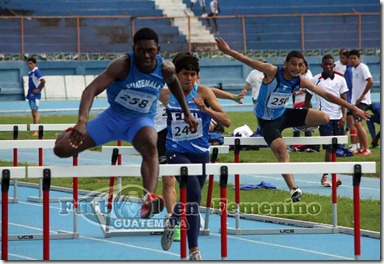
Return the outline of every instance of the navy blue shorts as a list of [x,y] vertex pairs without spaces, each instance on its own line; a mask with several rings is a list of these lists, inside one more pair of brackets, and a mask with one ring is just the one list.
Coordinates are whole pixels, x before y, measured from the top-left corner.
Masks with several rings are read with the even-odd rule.
[[[333,136],[344,135],[344,127],[339,127],[338,124],[339,120],[330,120],[327,124],[321,125],[319,127],[320,136]],[[331,150],[331,144],[324,144],[323,147],[323,149],[327,149]]]

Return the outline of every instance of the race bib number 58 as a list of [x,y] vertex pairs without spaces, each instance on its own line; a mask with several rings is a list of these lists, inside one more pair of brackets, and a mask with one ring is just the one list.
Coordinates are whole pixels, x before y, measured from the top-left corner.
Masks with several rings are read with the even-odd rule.
[[148,113],[150,110],[153,103],[156,99],[156,96],[151,94],[144,93],[132,90],[121,90],[117,96],[116,95],[115,102],[116,102],[128,109],[141,113]]

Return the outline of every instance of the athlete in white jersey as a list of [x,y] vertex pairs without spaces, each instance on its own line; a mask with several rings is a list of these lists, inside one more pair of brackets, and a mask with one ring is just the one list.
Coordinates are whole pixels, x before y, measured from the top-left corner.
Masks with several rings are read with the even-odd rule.
[[[348,88],[344,77],[339,73],[333,70],[335,66],[334,59],[330,54],[323,56],[321,65],[323,69],[323,72],[313,77],[312,82],[322,89],[337,96],[346,101],[347,101],[347,96]],[[316,96],[317,102],[317,109],[328,114],[330,117],[330,121],[326,124],[320,125],[319,130],[321,136],[331,136],[344,135],[344,127],[346,120],[346,109],[337,104],[332,103],[319,96]],[[323,145],[323,149],[325,150],[325,162],[332,162],[332,145]],[[331,187],[332,185],[328,178],[328,174],[323,174],[320,183],[326,187]],[[306,95],[305,106],[309,108],[312,92],[309,92],[310,95]],[[336,182],[337,186],[341,185],[342,183],[341,179],[337,177]]]
[[[351,50],[349,54],[349,58],[352,65],[352,88],[353,86],[352,94],[351,103],[356,105],[359,108],[365,111],[370,107],[371,103],[371,96],[370,91],[372,86],[374,82],[371,74],[367,65],[360,62],[360,52],[357,50]],[[370,155],[371,153],[369,146],[367,134],[360,117],[355,116],[355,121],[354,123],[357,130],[358,137],[360,145],[360,150],[355,154],[362,155]]]

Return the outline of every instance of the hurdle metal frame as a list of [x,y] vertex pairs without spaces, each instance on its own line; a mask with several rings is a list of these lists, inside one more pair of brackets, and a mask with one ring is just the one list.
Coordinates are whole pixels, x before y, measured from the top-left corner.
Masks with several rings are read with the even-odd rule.
[[[247,174],[252,173],[255,169],[262,174],[282,174],[293,173],[297,174],[320,173],[351,173],[357,177],[361,177],[362,173],[376,173],[376,166],[375,162],[337,162],[332,163],[320,162],[301,163],[295,162],[291,163],[282,163],[278,166],[273,166],[277,163],[265,163],[221,164],[217,163],[213,164],[207,164],[205,169],[199,164],[188,164],[188,168],[183,164],[172,164],[160,165],[160,171],[159,175],[163,176],[172,175],[181,175],[184,189],[186,185],[186,176],[191,175],[196,175],[204,173],[223,176],[220,184],[221,188],[226,188],[226,182],[225,178],[236,173],[243,174]],[[103,177],[132,176],[141,176],[141,165],[123,165],[121,166],[89,166],[67,167],[58,166],[38,167],[28,167],[27,171],[29,178],[43,178],[43,186],[44,196],[43,209],[44,215],[48,217],[44,217],[43,238],[43,251],[44,261],[49,259],[49,201],[49,187],[51,177]],[[221,226],[222,258],[226,260],[227,252],[226,213],[221,214]],[[181,227],[181,259],[186,259],[186,232],[185,228]],[[359,221],[356,221],[361,215],[355,216],[354,238],[355,248],[360,247],[360,236],[357,236],[357,230],[360,230]],[[222,203],[220,209],[226,211],[225,196],[226,192],[222,189],[221,196]],[[360,180],[354,180],[354,187],[359,188]],[[355,249],[355,256],[359,259],[360,251]],[[185,202],[185,197],[181,196],[184,192],[180,191],[182,203]],[[359,199],[354,199],[354,203],[359,203]],[[185,215],[182,213],[181,220],[185,219]],[[180,184],[180,190],[182,189],[182,184]]]
[[[109,226],[110,216],[108,213],[105,217],[102,213],[99,206],[96,200],[90,204],[92,204],[101,228],[102,232],[106,238],[117,236],[148,235],[160,235],[163,233],[163,229],[146,229],[124,230],[110,230]],[[102,146],[102,152],[111,155],[111,165],[116,165],[116,160],[119,155],[141,155],[131,146]],[[209,229],[209,212],[210,208],[206,207],[205,219],[201,216],[201,224],[200,235],[208,236],[210,232]],[[213,154],[212,158],[216,161],[218,153],[229,153],[229,146],[210,146],[210,153]],[[118,194],[121,190],[121,180],[118,183]],[[133,201],[139,202],[140,199],[136,198],[129,198]]]
[[[3,124],[1,125],[0,126],[0,132],[13,132],[13,140],[17,140],[18,138],[18,132],[21,131],[27,131],[27,124]],[[18,194],[17,192],[18,188],[18,184],[17,179],[13,179],[12,181],[13,187],[13,196],[12,198],[8,197],[8,203],[18,203]],[[17,148],[13,148],[13,166],[18,166],[18,150]],[[1,204],[1,199],[0,202]]]
[[[236,221],[235,222],[235,228],[228,228],[228,233],[236,235],[273,234],[280,232],[290,232],[291,229],[287,228],[286,231],[279,229],[262,230],[258,229],[240,229],[240,219],[244,217],[240,210],[240,175],[235,173],[235,196],[236,208],[234,213]],[[319,137],[284,137],[283,139],[287,145],[302,144],[309,145],[332,144],[332,154],[333,162],[336,162],[336,149],[338,144],[348,143],[348,136],[321,136]],[[296,232],[311,233],[335,233],[339,232],[337,224],[337,201],[336,178],[336,174],[331,172],[332,176],[332,228],[317,227],[313,227],[310,229],[304,229]],[[224,144],[234,145],[235,163],[240,162],[239,155],[241,146],[246,145],[267,145],[263,137],[250,137],[246,138],[234,137],[224,137]],[[258,172],[256,173],[263,174]]]
[[[50,142],[45,148],[52,148],[52,150],[54,146],[55,140],[44,140],[44,131],[63,131],[70,127],[74,127],[74,124],[30,124],[30,131],[38,131],[38,136],[39,140],[43,141]],[[31,202],[41,203],[43,202],[42,193],[42,179],[39,179],[39,189],[38,196],[27,196],[27,200]],[[44,147],[39,147],[37,142],[36,148],[38,148],[39,154],[39,166],[43,166],[43,155],[42,148]],[[62,201],[71,201],[71,198],[58,198],[54,197],[50,198],[50,202],[55,203]],[[73,182],[74,183],[73,190],[77,189],[77,179],[78,178],[74,177]],[[73,165],[78,164],[77,156],[73,158]]]

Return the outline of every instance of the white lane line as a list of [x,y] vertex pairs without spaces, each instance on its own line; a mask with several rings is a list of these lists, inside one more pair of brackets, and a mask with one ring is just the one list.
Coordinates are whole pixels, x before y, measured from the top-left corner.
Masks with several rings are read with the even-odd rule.
[[[354,258],[352,258],[336,255],[323,252],[316,251],[300,248],[283,245],[265,242],[251,240],[249,239],[242,238],[235,236],[228,235],[228,238],[238,240],[252,243],[257,244],[261,244],[263,245],[277,247],[291,250],[300,251],[321,255],[337,258],[348,260],[354,260]],[[211,234],[214,236],[221,236],[218,234]]]
[[[82,235],[81,235],[78,237],[85,239],[96,241],[104,243],[112,244],[121,246],[126,247],[138,249],[143,250],[160,253],[168,255],[180,257],[180,254],[178,254],[166,251],[160,250],[155,248],[143,247],[129,244],[113,241],[102,239],[94,238]],[[34,227],[29,225],[25,225],[14,223],[9,223],[9,225],[17,226],[19,227],[28,228],[33,230],[37,230],[42,232],[43,230],[42,228]],[[72,231],[68,231],[69,234]],[[54,231],[49,231],[52,232]]]
[[100,242],[104,243],[108,243],[126,247],[134,248],[142,250],[151,251],[151,252],[156,251],[154,252],[170,255],[180,257],[180,254],[178,254],[170,252],[157,249],[153,248],[137,246],[132,245],[114,241],[106,241],[105,239],[101,239],[89,237],[81,235],[80,237],[86,239]]
[[30,260],[39,260],[37,259],[21,255],[16,254],[8,253],[8,256],[11,256],[23,259]]

